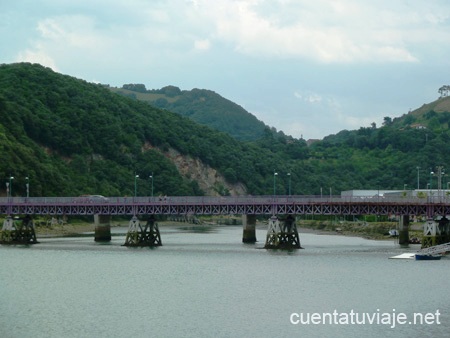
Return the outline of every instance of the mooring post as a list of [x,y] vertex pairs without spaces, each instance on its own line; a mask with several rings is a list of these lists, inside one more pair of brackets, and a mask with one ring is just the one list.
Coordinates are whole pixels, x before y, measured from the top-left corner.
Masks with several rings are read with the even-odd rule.
[[409,215],[400,215],[399,222],[399,245],[409,245]]
[[242,238],[243,243],[254,243],[257,241],[256,236],[256,215],[248,215],[244,214],[243,216],[242,214],[243,232],[243,240]]
[[108,215],[94,214],[95,232],[95,241],[98,242],[107,242],[111,241],[111,217],[112,216]]

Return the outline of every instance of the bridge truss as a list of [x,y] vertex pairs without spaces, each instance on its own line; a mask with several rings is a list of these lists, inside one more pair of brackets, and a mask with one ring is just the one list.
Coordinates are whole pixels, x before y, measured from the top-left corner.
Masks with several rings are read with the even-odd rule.
[[0,214],[7,215],[80,215],[183,215],[189,214],[204,215],[224,215],[231,214],[264,215],[286,214],[293,215],[425,215],[429,217],[436,215],[450,215],[450,201],[425,201],[417,198],[392,200],[384,199],[380,201],[366,200],[347,200],[336,197],[331,199],[317,198],[308,198],[301,196],[283,198],[243,197],[209,197],[205,198],[195,197],[176,197],[162,201],[149,198],[128,199],[124,198],[112,198],[102,201],[81,201],[76,198],[0,198]]

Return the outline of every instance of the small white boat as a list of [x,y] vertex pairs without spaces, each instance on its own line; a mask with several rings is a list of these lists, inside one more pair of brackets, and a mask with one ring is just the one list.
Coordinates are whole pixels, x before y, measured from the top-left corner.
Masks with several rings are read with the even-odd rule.
[[388,258],[390,259],[415,259],[416,254],[414,253],[404,253],[396,256],[390,257]]

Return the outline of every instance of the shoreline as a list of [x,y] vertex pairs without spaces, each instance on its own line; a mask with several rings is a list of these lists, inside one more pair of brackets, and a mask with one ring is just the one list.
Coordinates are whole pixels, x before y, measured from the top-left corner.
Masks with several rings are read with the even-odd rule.
[[[61,225],[57,225],[47,226],[43,225],[39,226],[35,226],[36,236],[47,238],[50,237],[75,237],[85,233],[94,232],[95,230],[95,224],[91,223],[75,223],[73,224],[68,223]],[[319,229],[302,224],[297,226],[297,228],[299,235],[306,234],[325,235],[351,237],[357,237],[372,240],[395,240],[396,238],[379,234],[343,230],[339,231],[331,229]],[[164,221],[160,222],[157,222],[160,228],[175,228],[198,227],[210,227],[210,228],[227,226],[242,227],[242,225],[227,225],[211,223],[196,224],[168,221]],[[128,229],[128,224],[112,224],[110,229],[119,228]],[[257,223],[256,228],[258,230],[267,230],[267,224],[263,223]]]

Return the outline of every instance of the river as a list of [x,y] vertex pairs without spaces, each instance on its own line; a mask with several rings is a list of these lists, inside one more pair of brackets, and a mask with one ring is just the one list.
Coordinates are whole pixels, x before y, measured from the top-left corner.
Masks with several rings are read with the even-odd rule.
[[116,229],[109,244],[94,243],[93,234],[79,237],[39,238],[40,244],[28,246],[0,246],[0,337],[264,337],[447,337],[450,330],[450,296],[447,288],[450,280],[450,256],[438,261],[393,260],[389,257],[405,252],[417,250],[417,246],[402,249],[392,241],[374,241],[353,237],[300,233],[301,244],[306,249],[290,252],[263,250],[266,230],[257,229],[258,244],[242,244],[242,228],[237,226],[210,228],[206,232],[196,229],[160,226],[163,247],[152,248],[129,248],[123,246],[126,228]]

